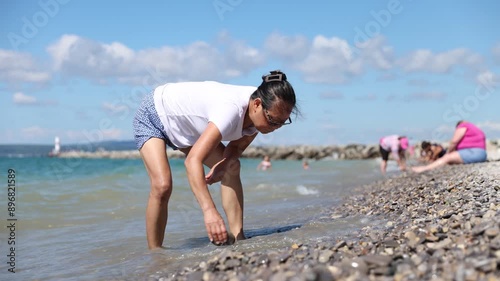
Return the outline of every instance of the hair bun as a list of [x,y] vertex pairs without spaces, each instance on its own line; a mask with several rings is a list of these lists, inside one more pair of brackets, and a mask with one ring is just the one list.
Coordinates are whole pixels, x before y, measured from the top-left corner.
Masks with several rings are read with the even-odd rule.
[[270,74],[262,76],[263,81],[267,83],[268,82],[273,82],[277,81],[278,82],[287,81],[286,73],[285,75],[281,70],[272,70],[274,71],[270,71]]

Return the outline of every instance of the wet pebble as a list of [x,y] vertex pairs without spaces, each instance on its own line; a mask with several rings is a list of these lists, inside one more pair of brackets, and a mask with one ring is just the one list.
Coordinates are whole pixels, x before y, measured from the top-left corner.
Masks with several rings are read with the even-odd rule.
[[[230,248],[190,268],[185,268],[169,276],[151,275],[152,280],[202,280],[206,281],[225,280],[231,281],[242,280],[302,281],[307,280],[370,280],[374,281],[397,280],[499,280],[498,266],[500,262],[500,162],[451,166],[420,174],[409,173],[361,187],[352,195],[326,213],[317,215],[323,221],[367,215],[367,225],[342,237],[333,237],[329,240],[319,242],[305,240],[280,249],[262,250],[242,253]],[[381,222],[370,224],[371,220]]]

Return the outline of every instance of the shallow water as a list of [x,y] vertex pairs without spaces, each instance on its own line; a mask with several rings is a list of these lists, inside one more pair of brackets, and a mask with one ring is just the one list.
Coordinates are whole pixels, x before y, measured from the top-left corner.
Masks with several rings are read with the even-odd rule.
[[[217,247],[209,243],[203,223],[202,213],[188,185],[182,160],[173,158],[171,162],[174,178],[174,188],[169,209],[169,219],[164,244],[167,249],[153,252],[147,250],[144,215],[149,189],[147,176],[141,160],[105,159],[4,158],[0,158],[0,170],[6,180],[8,169],[16,169],[16,274],[8,273],[6,263],[8,229],[0,228],[0,247],[1,253],[0,280],[33,280],[104,280],[112,278],[137,280],[160,274],[167,274],[182,266],[190,266],[229,247],[244,251],[279,248],[308,240],[318,241],[327,237],[334,237],[355,229],[368,222],[359,219],[330,221],[321,219],[321,214],[358,186],[380,178],[377,160],[344,161],[326,160],[310,162],[310,170],[303,170],[300,161],[274,161],[271,171],[255,171],[260,159],[242,159],[242,178],[245,194],[245,233],[250,239],[238,242],[235,246]],[[7,223],[7,197],[2,195],[0,203],[3,222]],[[219,186],[215,184],[209,188],[216,203],[220,207]]]

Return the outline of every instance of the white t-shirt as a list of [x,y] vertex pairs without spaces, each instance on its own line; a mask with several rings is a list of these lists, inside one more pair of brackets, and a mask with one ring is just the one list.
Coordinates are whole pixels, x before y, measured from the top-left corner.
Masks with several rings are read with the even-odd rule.
[[252,135],[256,133],[256,127],[251,127],[243,130],[243,124],[250,97],[257,87],[249,86],[241,86],[225,84],[211,81],[193,82],[170,83],[157,87],[154,92],[154,100],[155,108],[164,127],[166,134],[171,142],[177,147],[182,148],[193,146],[206,128],[209,122],[212,122],[219,130],[222,136],[222,141],[230,141],[239,139],[245,135]]

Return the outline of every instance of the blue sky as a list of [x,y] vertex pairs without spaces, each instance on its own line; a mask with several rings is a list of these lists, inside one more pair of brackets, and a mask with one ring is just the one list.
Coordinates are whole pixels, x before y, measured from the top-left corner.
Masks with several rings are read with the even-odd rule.
[[142,96],[157,85],[174,81],[213,80],[229,83],[258,86],[261,75],[272,69],[281,69],[287,74],[296,91],[302,115],[294,119],[294,123],[266,136],[259,136],[254,143],[259,145],[376,143],[381,136],[389,134],[405,134],[415,141],[424,139],[447,140],[451,137],[455,123],[462,119],[472,121],[484,130],[489,138],[500,138],[500,34],[499,1],[436,1],[414,0],[336,1],[205,0],[199,1],[114,1],[53,0],[23,1],[6,0],[0,3],[0,109],[6,121],[0,123],[0,144],[30,143],[49,144],[59,135],[62,144],[132,139],[132,118]]

